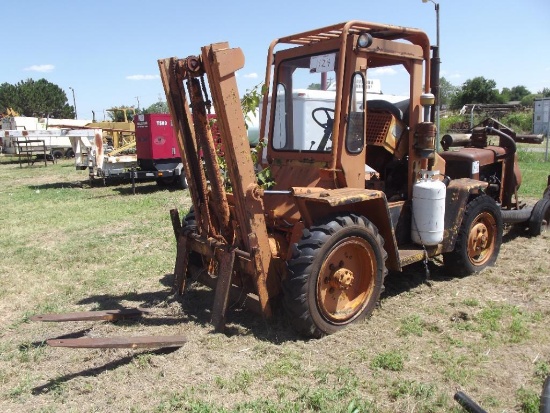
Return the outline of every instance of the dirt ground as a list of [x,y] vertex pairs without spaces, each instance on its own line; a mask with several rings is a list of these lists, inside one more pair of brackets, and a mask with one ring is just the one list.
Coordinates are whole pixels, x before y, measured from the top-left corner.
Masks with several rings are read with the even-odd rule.
[[[51,324],[31,322],[22,314],[29,305],[26,293],[3,305],[0,356],[0,412],[165,412],[256,411],[429,412],[460,411],[452,397],[457,390],[463,391],[491,412],[527,412],[534,395],[540,394],[543,376],[550,373],[550,233],[532,239],[513,231],[506,232],[497,265],[470,277],[455,277],[435,261],[430,263],[431,280],[427,282],[423,265],[412,266],[404,273],[389,273],[380,305],[369,320],[354,325],[336,334],[316,340],[305,340],[293,333],[281,311],[269,322],[231,303],[226,334],[215,334],[209,322],[213,298],[212,291],[193,284],[182,298],[170,295],[172,276],[169,272],[161,277],[146,277],[135,287],[119,285],[108,291],[90,288],[89,297],[72,304],[82,310],[141,306],[152,310],[151,314],[138,321]],[[102,350],[53,348],[43,345],[46,338],[72,336],[76,334],[92,337],[183,334],[189,341],[179,349],[159,350],[106,349]],[[34,293],[54,294],[39,281],[26,287],[30,297]],[[17,276],[2,266],[2,276],[17,284]]]
[[[29,347],[29,364],[17,359],[3,361],[2,376],[3,399],[0,403],[1,411],[99,411],[215,411],[222,408],[230,409],[249,400],[278,400],[282,397],[297,398],[301,388],[315,388],[319,375],[326,374],[329,387],[341,385],[334,376],[339,369],[362,383],[358,388],[364,400],[376,406],[375,411],[446,411],[453,402],[448,400],[428,409],[417,408],[419,401],[411,396],[396,399],[390,392],[398,380],[404,383],[428,383],[436,392],[444,392],[449,400],[458,388],[485,404],[491,402],[501,412],[523,411],[516,398],[516,392],[525,387],[530,388],[535,364],[541,361],[550,362],[550,334],[548,328],[550,309],[550,268],[549,261],[550,239],[546,235],[533,239],[511,236],[503,246],[498,264],[480,274],[465,278],[449,278],[437,267],[432,268],[433,279],[430,285],[424,282],[423,269],[418,267],[408,274],[389,274],[386,292],[372,318],[337,334],[317,340],[304,341],[294,335],[282,319],[268,323],[246,311],[234,309],[229,313],[228,335],[214,334],[208,322],[212,293],[206,289],[193,287],[181,301],[173,300],[167,295],[170,274],[161,280],[158,291],[141,291],[121,301],[121,305],[151,307],[155,313],[139,323],[79,323],[78,330],[90,336],[102,336],[156,334],[184,334],[189,340],[182,348],[173,351],[91,350],[72,350],[44,347],[39,343],[46,338],[73,333],[76,326],[29,323],[17,329],[17,334],[4,333],[3,346]],[[540,314],[543,322],[530,322],[525,331],[526,337],[516,342],[485,341],[479,331],[455,328],[457,324],[474,320],[487,303],[509,305],[527,314]],[[405,355],[404,368],[399,371],[375,370],[370,362],[375,354],[394,349]],[[420,335],[399,334],[403,319],[413,314],[419,315],[425,327]],[[186,400],[200,401],[207,410],[199,410],[183,401],[173,401],[179,393]]]

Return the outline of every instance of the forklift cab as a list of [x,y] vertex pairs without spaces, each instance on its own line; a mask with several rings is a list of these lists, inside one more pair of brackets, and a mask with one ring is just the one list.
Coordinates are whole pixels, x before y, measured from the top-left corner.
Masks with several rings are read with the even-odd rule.
[[[269,105],[264,101],[260,130],[262,136],[268,140],[267,161],[272,167],[273,178],[278,188],[321,186],[330,189],[345,187],[379,189],[385,191],[388,197],[406,197],[418,171],[429,164],[415,149],[418,142],[415,135],[417,124],[422,122],[423,111],[420,105],[420,95],[429,89],[429,42],[423,33],[409,33],[393,30],[363,26],[357,22],[351,22],[338,29],[347,32],[346,36],[338,36],[329,30],[322,33],[303,34],[301,38],[284,38],[270,47],[266,84],[270,84],[273,75]],[[404,69],[409,78],[408,100],[400,102],[400,108],[382,95],[370,95],[367,88],[370,72],[381,68]],[[306,47],[292,47],[274,52],[275,45],[285,43],[306,45]],[[291,164],[296,173],[289,178],[287,168]],[[407,162],[410,156],[418,158],[418,162]]]

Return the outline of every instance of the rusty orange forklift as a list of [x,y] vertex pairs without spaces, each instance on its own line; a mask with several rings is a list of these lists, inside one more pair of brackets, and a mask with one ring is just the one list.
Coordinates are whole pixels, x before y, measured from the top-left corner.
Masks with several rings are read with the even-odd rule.
[[[177,209],[170,212],[178,247],[174,271],[175,291],[183,295],[188,278],[215,289],[211,321],[217,331],[223,331],[228,301],[240,302],[269,319],[274,302],[281,297],[292,326],[304,336],[317,337],[330,334],[370,315],[379,299],[388,270],[401,271],[408,265],[442,255],[450,274],[470,274],[495,263],[502,242],[503,222],[499,200],[489,194],[491,182],[479,179],[480,175],[448,178],[445,161],[434,149],[436,130],[431,115],[439,69],[437,49],[432,50],[426,33],[416,29],[358,21],[351,21],[276,39],[269,45],[259,136],[265,145],[257,155],[260,166],[253,163],[235,75],[244,65],[243,52],[227,43],[209,44],[198,55],[158,60],[160,72],[177,137],[193,206],[181,222]],[[367,93],[367,70],[388,67],[403,69],[408,75],[409,98],[401,106]],[[208,117],[214,108],[225,155],[222,173]],[[273,180],[268,188],[257,181],[257,168],[269,168]],[[177,339],[143,339],[139,345],[171,345]],[[313,110],[302,98],[317,93]],[[84,347],[87,342],[66,342],[48,344]],[[136,315],[108,312],[103,319]],[[464,156],[464,162],[471,162],[478,152]],[[137,346],[130,338],[120,344]],[[307,87],[318,83],[318,92]],[[460,158],[448,158],[460,164]]]
[[[173,210],[173,223],[178,245],[175,269],[175,288],[183,294],[187,277],[215,288],[212,321],[218,331],[223,330],[229,297],[246,297],[245,303],[269,318],[273,301],[282,294],[284,306],[295,329],[306,336],[317,337],[334,332],[371,314],[379,299],[387,270],[402,271],[408,265],[442,254],[452,274],[477,272],[496,261],[502,238],[502,219],[499,204],[485,193],[489,183],[471,178],[445,179],[445,161],[434,150],[436,130],[430,119],[434,98],[431,72],[438,72],[438,59],[432,59],[429,39],[421,30],[359,21],[351,21],[273,40],[269,48],[259,135],[266,144],[261,166],[270,168],[273,184],[266,190],[258,183],[250,152],[234,73],[245,65],[242,51],[223,42],[203,47],[200,55],[159,60],[161,76],[179,139],[193,207],[180,226],[178,214]],[[367,99],[367,68],[400,67],[410,75],[408,105],[400,107],[380,99]],[[320,90],[332,90],[333,96],[308,114],[312,119],[303,119],[298,109],[300,94],[307,93],[308,85],[320,82]],[[207,116],[212,102],[225,148],[228,182],[224,181],[216,156]]]

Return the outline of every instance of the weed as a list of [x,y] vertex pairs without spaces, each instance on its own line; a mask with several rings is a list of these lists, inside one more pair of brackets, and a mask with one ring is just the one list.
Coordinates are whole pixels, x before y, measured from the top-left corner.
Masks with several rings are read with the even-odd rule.
[[394,371],[402,371],[404,367],[404,356],[400,352],[396,351],[390,351],[388,352],[380,353],[372,360],[371,364],[371,368],[376,369],[380,369]]
[[274,362],[267,364],[264,368],[262,372],[266,379],[272,379],[278,377],[284,377],[295,374],[299,373],[301,369],[300,364],[300,357],[291,355],[287,355]]
[[44,355],[45,347],[43,343],[37,346],[33,343],[26,342],[19,345],[18,349],[19,351],[18,356],[18,360],[22,363],[36,362],[40,360],[43,355]]
[[30,392],[32,385],[32,379],[29,375],[25,375],[17,384],[16,386],[11,389],[8,393],[9,397],[13,399],[17,399],[23,396],[23,395],[30,394]]
[[140,369],[143,369],[151,366],[151,362],[154,356],[150,353],[143,353],[138,355],[133,359],[134,364]]
[[421,318],[417,315],[411,315],[401,320],[401,326],[400,324],[399,334],[403,336],[415,335],[421,337],[423,333],[424,323]]
[[443,370],[443,376],[450,382],[455,382],[464,385],[468,384],[478,372],[477,365],[479,361],[474,358],[464,355],[455,355],[451,353],[443,351],[437,351],[432,354],[432,361]]
[[526,339],[529,335],[529,331],[525,324],[524,318],[520,316],[514,316],[514,317],[508,330],[510,335],[509,341],[512,343],[518,343]]
[[544,361],[537,361],[535,365],[535,370],[534,374],[536,378],[543,380],[545,380],[548,375],[549,377],[550,373],[550,365],[548,362]]
[[463,304],[469,307],[478,307],[480,304],[478,300],[474,298],[469,298],[471,299],[465,299],[463,302]]
[[540,395],[530,390],[526,389],[522,387],[522,388],[518,389],[516,393],[516,399],[521,409],[521,412],[526,413],[538,413],[540,406]]
[[436,388],[433,384],[419,383],[415,381],[411,380],[402,380],[400,381],[394,381],[391,385],[390,389],[389,394],[394,400],[404,396],[411,396],[417,399],[429,399],[433,397],[436,393]]

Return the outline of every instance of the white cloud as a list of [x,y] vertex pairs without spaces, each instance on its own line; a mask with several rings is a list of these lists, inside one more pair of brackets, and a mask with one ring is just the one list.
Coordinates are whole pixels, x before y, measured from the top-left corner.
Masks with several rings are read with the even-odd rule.
[[131,80],[141,81],[142,80],[153,80],[158,79],[161,77],[158,75],[130,75],[126,77],[126,79]]
[[377,68],[372,71],[376,74],[374,75],[395,75],[399,72],[393,68],[389,67],[385,67],[383,68]]
[[33,65],[23,69],[26,71],[43,72],[43,73],[48,72],[50,72],[54,70],[55,66],[50,64],[46,64],[42,65]]
[[461,74],[456,72],[452,73],[450,73],[446,71],[441,71],[440,76],[449,79],[458,79],[462,78],[462,76]]
[[243,76],[245,78],[254,79],[258,78],[258,74],[256,73],[250,73]]

